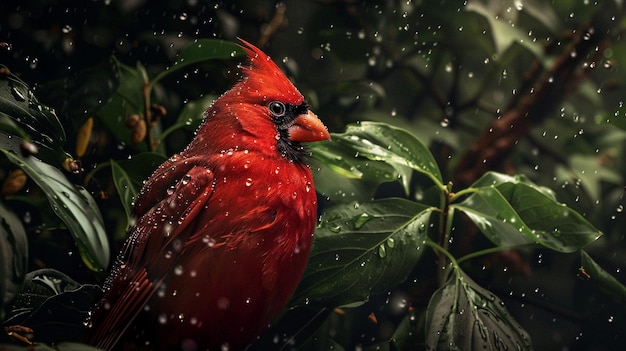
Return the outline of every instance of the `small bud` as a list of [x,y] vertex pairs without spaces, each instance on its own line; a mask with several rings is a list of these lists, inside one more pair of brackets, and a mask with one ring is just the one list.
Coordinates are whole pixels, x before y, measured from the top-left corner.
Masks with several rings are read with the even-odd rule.
[[16,194],[18,192],[24,187],[26,183],[28,178],[26,174],[20,169],[14,169],[5,180],[2,187],[1,194],[4,197]]
[[73,158],[69,157],[63,161],[62,165],[65,170],[72,173],[77,173],[80,171],[80,167],[76,161]]
[[138,124],[141,119],[141,117],[137,114],[132,114],[126,119],[125,123],[129,128],[133,128]]
[[145,139],[147,132],[146,122],[143,120],[139,120],[139,122],[133,128],[131,136],[131,142],[135,144],[142,142]]
[[89,117],[81,127],[79,128],[76,141],[76,154],[79,159],[85,154],[92,132],[93,128],[93,117]]

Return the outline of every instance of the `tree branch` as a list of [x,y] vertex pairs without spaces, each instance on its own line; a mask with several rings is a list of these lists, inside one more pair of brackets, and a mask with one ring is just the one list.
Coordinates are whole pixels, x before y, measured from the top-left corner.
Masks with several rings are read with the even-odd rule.
[[[581,74],[582,62],[596,56],[598,48],[606,41],[611,39],[612,30],[620,23],[621,11],[618,18],[609,18],[618,13],[617,9],[602,8],[597,11],[595,15],[575,32],[568,47],[555,61],[550,70],[541,70],[541,65],[538,61],[532,64],[522,84],[519,96],[512,99],[510,104],[501,117],[490,122],[481,135],[469,148],[468,152],[463,156],[454,172],[455,185],[468,186],[489,170],[498,169],[502,162],[520,140],[526,136],[532,127],[547,119],[555,109],[581,85],[587,75]],[[614,2],[606,1],[604,7],[615,6]]]

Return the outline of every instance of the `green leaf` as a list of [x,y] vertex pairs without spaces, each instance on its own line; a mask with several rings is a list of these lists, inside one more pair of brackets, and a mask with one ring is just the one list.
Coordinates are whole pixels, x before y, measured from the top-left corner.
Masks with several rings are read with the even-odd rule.
[[118,140],[126,143],[130,143],[131,135],[131,129],[125,126],[125,122],[129,115],[134,114],[143,114],[144,110],[143,105],[143,80],[139,72],[135,68],[116,62],[119,69],[119,84],[115,93],[108,102],[101,107],[95,114],[98,119]]
[[[489,172],[472,185],[476,192],[460,203],[452,206],[466,213],[471,220],[477,225],[494,244],[501,246],[515,246],[533,242],[556,251],[568,253],[577,251],[599,238],[603,234],[577,212],[554,199],[552,191],[537,186],[528,181],[523,177],[513,177],[493,172]],[[522,235],[526,238],[517,238]]]
[[113,180],[118,194],[122,203],[124,209],[128,220],[130,223],[131,216],[133,198],[136,196],[138,191],[134,184],[132,180],[122,167],[118,163],[111,159],[110,161]]
[[599,288],[608,294],[615,297],[622,305],[626,305],[626,287],[622,284],[614,277],[607,272],[594,261],[585,251],[581,250],[581,267],[588,275],[590,280],[596,283]]
[[513,175],[509,175],[501,173],[495,172],[487,172],[474,183],[470,186],[473,188],[496,186],[507,183],[520,183],[527,184],[531,186],[535,189],[551,199],[556,200],[556,194],[549,188],[541,186],[535,184],[531,181],[523,174]]
[[339,205],[328,210],[323,214],[321,223],[317,228],[310,258],[303,278],[292,300],[293,305],[321,302],[326,306],[357,305],[367,301],[370,295],[386,291],[391,287],[404,281],[421,256],[431,213],[433,209],[412,201],[396,198],[389,198],[366,203],[355,203]]
[[104,228],[104,224],[98,207],[91,195],[83,188],[72,184],[59,169],[41,161],[33,156],[23,156],[20,152],[20,145],[24,141],[17,137],[12,137],[0,132],[0,151],[13,163],[22,169],[42,190],[46,195],[56,215],[64,221],[74,238],[82,258],[87,266],[96,271],[102,271],[108,266],[110,254],[108,240]]
[[472,280],[463,272],[459,270],[439,289],[433,295],[428,306],[426,318],[426,350],[532,350],[532,344],[529,336],[508,312],[504,306],[504,302],[490,292],[482,288]]
[[40,142],[56,150],[60,150],[66,138],[64,130],[53,109],[40,103],[36,98],[27,84],[14,75],[4,66],[0,64],[0,116],[7,117],[13,122],[11,124],[7,121],[0,122],[0,129],[18,135],[25,139],[25,132],[35,141]]
[[413,310],[408,312],[397,327],[391,339],[387,343],[393,343],[393,348],[389,348],[392,350],[408,350],[413,349],[416,345],[424,344],[423,334],[416,332],[416,330],[424,330],[424,322],[423,318],[419,318],[415,315],[417,311]]
[[21,220],[0,200],[0,300],[2,304],[0,307],[0,319],[4,321],[6,309],[4,308],[13,301],[21,284],[24,279],[28,265],[28,240]]
[[434,158],[426,146],[410,133],[402,129],[381,122],[360,122],[362,123],[348,125],[345,133],[332,134],[333,142],[317,148],[323,152],[317,153],[313,152],[313,157],[318,158],[337,173],[358,178],[364,177],[362,173],[370,171],[377,172],[369,179],[380,179],[381,182],[390,180],[394,174],[390,174],[389,170],[381,167],[374,167],[367,169],[365,167],[357,168],[354,159],[384,162],[391,166],[399,176],[406,191],[408,193],[412,170],[425,174],[435,183],[440,185],[443,183],[440,171]]
[[[533,18],[539,22],[547,28],[554,34],[558,34],[562,29],[562,23],[553,7],[549,3],[542,1],[527,1],[523,2],[523,6],[520,10],[525,12]],[[521,2],[518,4],[522,4]]]
[[186,103],[183,109],[179,115],[175,123],[167,129],[162,132],[160,136],[161,139],[165,139],[169,134],[178,129],[183,128],[192,131],[196,130],[204,118],[204,112],[218,96],[212,95],[207,95],[197,100]]
[[229,41],[214,39],[199,39],[186,48],[178,55],[177,59],[172,66],[155,77],[150,83],[152,87],[161,79],[174,72],[188,66],[200,62],[215,59],[229,59],[245,54],[244,50],[237,44]]
[[392,165],[382,161],[374,161],[361,157],[355,157],[354,151],[334,142],[335,141],[313,143],[307,146],[312,153],[314,159],[312,165],[316,191],[329,197],[333,200],[341,200],[341,202],[360,201],[370,200],[380,184],[398,180],[400,175]]
[[479,2],[473,1],[466,6],[466,10],[475,12],[483,16],[487,21],[491,27],[491,34],[493,38],[496,50],[496,54],[501,55],[513,45],[517,44],[521,45],[534,54],[538,58],[544,57],[543,48],[542,44],[535,40],[526,32],[507,21],[501,16],[497,16],[486,6]]
[[110,160],[111,170],[114,183],[119,196],[128,219],[130,221],[132,217],[132,202],[143,185],[144,180],[146,180],[158,166],[167,159],[159,153],[145,152],[136,155],[128,160],[119,160],[121,161]]
[[51,343],[61,341],[80,340],[80,336],[85,326],[84,323],[88,317],[92,302],[102,291],[99,286],[89,284],[81,285],[62,272],[52,269],[40,269],[27,274],[22,288],[4,325],[17,325],[28,326],[36,331],[38,341]]
[[483,187],[478,190],[461,203],[450,206],[459,210],[466,214],[479,229],[496,245],[502,247],[509,247],[520,246],[534,243],[532,230],[526,226],[515,210],[503,195],[494,187]]
[[621,176],[617,171],[617,169],[614,170],[603,165],[603,160],[595,155],[583,155],[578,154],[570,156],[569,160],[569,167],[575,179],[580,179],[583,187],[589,196],[593,201],[600,200],[602,196],[602,186],[604,183],[621,184],[623,178]]

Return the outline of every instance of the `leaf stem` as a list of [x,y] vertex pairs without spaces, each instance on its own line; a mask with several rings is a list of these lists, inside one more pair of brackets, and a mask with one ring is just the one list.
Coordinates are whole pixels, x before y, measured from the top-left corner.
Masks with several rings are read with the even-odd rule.
[[449,201],[450,203],[454,202],[461,197],[462,197],[469,194],[471,194],[476,192],[480,189],[476,188],[471,187],[464,189],[463,189],[455,193],[452,193],[450,196]]
[[110,167],[110,162],[108,161],[104,161],[99,163],[97,163],[99,164],[88,173],[86,175],[83,180],[83,186],[87,186],[91,180],[95,175],[97,173],[102,169],[108,167]]
[[498,252],[517,249],[519,248],[535,246],[535,244],[531,244],[511,246],[501,247],[494,247],[486,249],[473,252],[462,257],[457,260],[459,264],[468,260],[478,257]]
[[[449,203],[449,195],[448,188],[444,186],[441,192],[441,201],[440,205],[441,215],[439,218],[439,227],[441,232],[439,234],[439,242],[437,245],[443,252],[447,252],[448,235],[447,232],[448,227]],[[438,251],[437,258],[438,256],[440,270],[438,270],[438,280],[441,286],[446,279],[447,274],[444,273],[445,267],[447,266],[446,257],[445,255],[442,255],[442,251]]]
[[[425,243],[428,246],[432,248],[437,252],[442,255],[446,257],[449,261],[456,274],[459,275],[459,263],[450,252],[440,245],[433,241],[427,237]],[[448,274],[444,274],[440,279],[441,280],[441,285],[447,280],[447,275]],[[446,266],[441,266],[441,270],[445,272]],[[441,279],[442,278],[446,278],[446,279]]]

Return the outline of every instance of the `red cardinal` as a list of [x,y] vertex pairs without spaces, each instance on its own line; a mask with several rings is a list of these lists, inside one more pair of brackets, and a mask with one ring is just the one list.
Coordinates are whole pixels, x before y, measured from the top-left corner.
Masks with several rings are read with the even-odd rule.
[[242,40],[250,65],[242,68],[245,77],[212,104],[205,112],[205,119],[188,147],[161,165],[147,181],[135,200],[134,211],[137,219],[105,285],[105,295],[92,313],[89,341],[103,349],[138,350],[241,350],[251,343],[283,308],[297,286],[307,263],[316,221],[316,195],[310,170],[305,161],[307,154],[301,143],[331,139],[326,127],[310,110],[303,97],[269,57],[251,44]]

